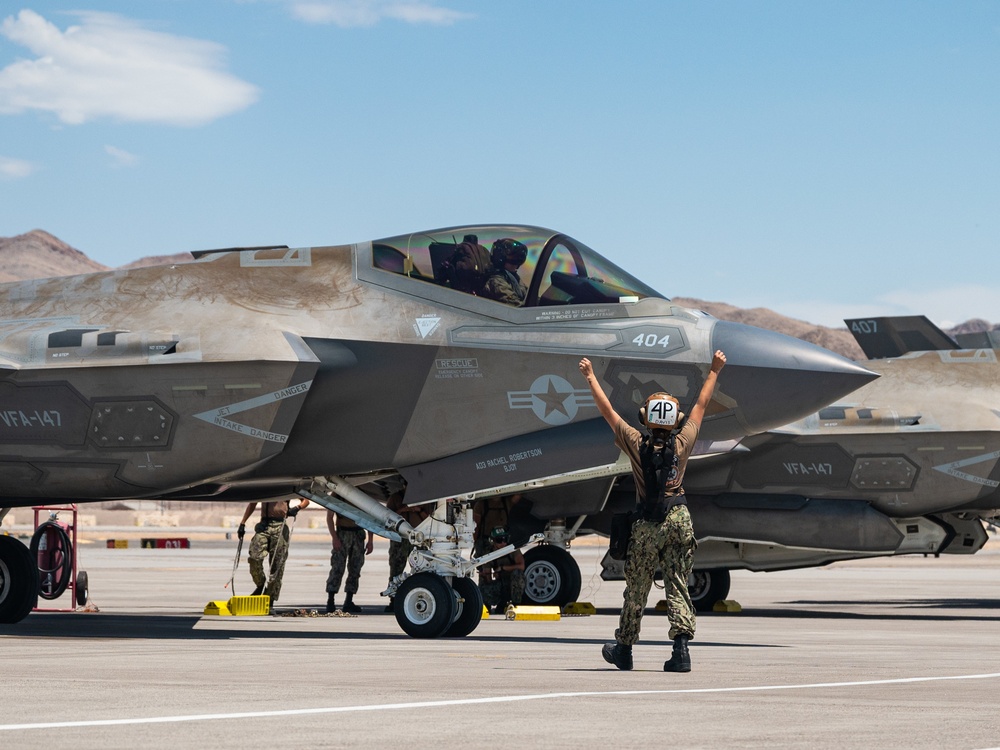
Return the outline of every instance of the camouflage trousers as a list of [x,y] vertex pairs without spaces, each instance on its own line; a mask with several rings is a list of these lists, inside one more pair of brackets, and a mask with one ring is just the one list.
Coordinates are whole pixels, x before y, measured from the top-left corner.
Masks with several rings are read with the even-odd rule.
[[353,595],[358,592],[361,569],[365,561],[366,532],[362,529],[341,529],[337,534],[341,542],[341,549],[332,549],[330,562],[331,568],[326,583],[326,593],[335,594],[339,592],[345,569],[347,570],[347,579],[344,588],[345,593]]
[[523,570],[516,569],[499,573],[493,581],[479,584],[482,593],[484,605],[490,608],[508,603],[519,605],[522,599],[525,587],[525,576]]
[[[287,557],[290,534],[287,524],[277,521],[261,521],[255,525],[255,532],[250,545],[248,559],[250,572],[255,585],[259,587],[267,583],[263,593],[268,594],[273,602],[277,601],[280,593],[282,578]],[[264,573],[264,557],[269,557],[269,576]]]
[[663,523],[639,520],[634,523],[624,570],[626,584],[619,626],[615,633],[616,640],[621,644],[630,646],[638,642],[642,618],[657,566],[662,570],[668,618],[670,623],[669,637],[674,640],[680,633],[693,637],[696,625],[695,616],[688,588],[688,582],[693,564],[693,557],[696,546],[690,515],[687,506],[679,505],[671,509]]
[[399,542],[394,541],[390,541],[388,554],[389,566],[389,581],[404,572],[408,559],[408,557],[413,547],[407,538]]

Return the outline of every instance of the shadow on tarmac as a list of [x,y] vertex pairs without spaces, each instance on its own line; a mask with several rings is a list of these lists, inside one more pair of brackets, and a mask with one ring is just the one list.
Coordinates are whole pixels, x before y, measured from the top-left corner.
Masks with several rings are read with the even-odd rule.
[[[203,617],[194,615],[142,615],[62,613],[30,616],[20,623],[12,625],[0,625],[0,637],[66,639],[201,640],[205,641],[239,639],[248,640],[285,639],[319,641],[355,640],[414,641],[402,631],[394,633],[348,632],[330,630],[322,631],[309,631],[281,628],[282,620],[322,618],[274,618],[256,620],[263,627],[235,629],[214,627],[197,628]],[[435,639],[439,641],[466,640],[488,643],[516,643],[523,642],[601,646],[612,638],[572,638],[556,636],[488,635],[474,633],[462,639]],[[698,641],[699,647],[779,648],[774,644],[725,643]],[[670,648],[673,642],[668,639],[643,639],[643,645]],[[358,626],[363,627],[363,616],[358,618]],[[250,625],[253,620],[244,620],[244,625]],[[344,621],[336,617],[339,625]],[[212,619],[213,626],[219,621]]]

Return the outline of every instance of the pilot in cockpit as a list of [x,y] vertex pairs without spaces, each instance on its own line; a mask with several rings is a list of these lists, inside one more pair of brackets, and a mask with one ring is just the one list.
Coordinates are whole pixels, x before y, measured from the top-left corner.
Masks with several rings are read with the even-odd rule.
[[492,267],[488,278],[480,293],[481,296],[515,306],[522,306],[525,301],[527,289],[518,274],[518,270],[527,258],[527,247],[522,243],[510,238],[502,238],[493,243],[491,251]]

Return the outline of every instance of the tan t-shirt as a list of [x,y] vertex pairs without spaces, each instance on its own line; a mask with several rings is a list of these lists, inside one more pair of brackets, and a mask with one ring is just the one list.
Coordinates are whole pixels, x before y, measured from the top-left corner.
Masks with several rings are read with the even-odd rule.
[[[645,483],[640,453],[642,433],[620,418],[615,431],[615,443],[629,458],[640,502],[645,500]],[[669,497],[684,494],[682,483],[687,461],[693,449],[700,430],[700,424],[689,419],[676,436],[675,447],[678,459],[676,480],[665,487],[665,495]]]
[[282,521],[286,518],[289,509],[290,501],[286,500],[282,501],[266,502],[262,503],[262,521],[275,520]]

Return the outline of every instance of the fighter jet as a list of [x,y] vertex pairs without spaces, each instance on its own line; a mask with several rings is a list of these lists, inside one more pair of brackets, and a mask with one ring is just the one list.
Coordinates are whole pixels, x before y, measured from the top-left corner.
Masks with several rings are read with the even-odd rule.
[[[876,357],[865,365],[882,376],[843,399],[793,423],[740,441],[739,448],[724,455],[706,456],[689,464],[685,482],[697,537],[700,541],[691,589],[697,605],[706,610],[729,593],[730,569],[762,571],[812,566],[859,557],[904,554],[974,554],[988,541],[983,522],[995,522],[1000,514],[1000,412],[996,398],[1000,381],[995,338],[988,333],[950,337],[922,316],[892,318],[854,319],[845,321],[868,356]],[[609,510],[627,504],[631,490],[620,483],[608,505]],[[604,578],[620,578],[620,563],[606,559]]]
[[[472,557],[472,502],[480,497],[616,474],[619,457],[576,366],[587,355],[619,412],[632,412],[652,391],[667,390],[690,408],[716,348],[729,357],[702,433],[706,452],[810,414],[877,377],[865,367],[808,343],[681,308],[580,242],[539,227],[498,225],[454,227],[341,246],[235,248],[197,253],[193,263],[6,284],[0,287],[0,507],[135,498],[254,500],[301,495],[347,515],[384,537],[408,537],[416,546],[408,571],[390,586],[400,626],[413,637],[467,636],[480,619],[481,599],[469,576],[491,556]],[[35,563],[19,541],[0,536],[0,621],[16,622],[31,610],[37,585]],[[415,530],[363,488],[400,477],[407,482],[406,502],[434,504],[434,514]],[[516,305],[488,297],[486,280],[504,266],[522,282],[523,299]]]

